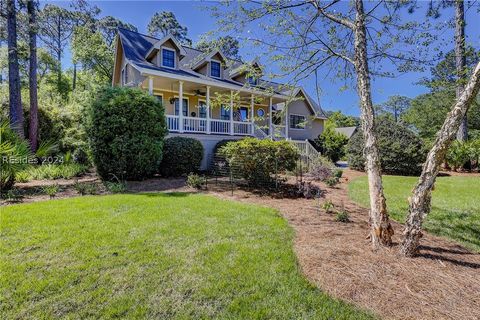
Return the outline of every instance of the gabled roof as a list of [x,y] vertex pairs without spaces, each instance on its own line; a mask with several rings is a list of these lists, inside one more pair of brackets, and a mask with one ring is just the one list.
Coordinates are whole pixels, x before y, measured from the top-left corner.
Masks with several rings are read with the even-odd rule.
[[250,63],[245,63],[237,64],[239,65],[234,68],[231,68],[231,69],[229,73],[230,77],[234,78],[238,76],[247,71],[247,65],[252,65],[250,66],[255,67],[261,70],[261,67],[257,58]]
[[341,127],[335,128],[335,131],[339,133],[344,134],[349,139],[350,139],[352,135],[356,132],[357,128],[358,127],[355,126],[351,127]]
[[201,67],[205,64],[213,60],[211,59],[218,54],[222,59],[224,62],[227,61],[227,57],[219,50],[215,50],[206,54],[198,55],[200,56],[196,59],[199,61],[194,62],[194,63],[191,68],[194,70],[196,70]]
[[166,35],[163,39],[159,40],[153,44],[152,48],[149,50],[145,56],[145,59],[149,59],[152,55],[160,50],[161,46],[167,42],[167,41],[171,41],[174,45],[179,51],[180,56],[182,57],[186,55],[186,51],[182,45],[171,35]]

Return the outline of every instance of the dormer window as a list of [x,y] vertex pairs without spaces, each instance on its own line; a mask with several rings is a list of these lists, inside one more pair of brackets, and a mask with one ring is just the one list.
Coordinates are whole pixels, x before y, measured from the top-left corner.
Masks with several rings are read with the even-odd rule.
[[165,67],[171,68],[175,68],[175,51],[170,49],[164,48],[162,50],[162,66]]
[[221,66],[220,62],[215,61],[211,61],[210,63],[211,71],[210,69],[211,73],[210,71],[211,77],[221,78]]
[[253,86],[257,85],[257,79],[253,76],[247,76],[247,80],[248,84],[252,85]]

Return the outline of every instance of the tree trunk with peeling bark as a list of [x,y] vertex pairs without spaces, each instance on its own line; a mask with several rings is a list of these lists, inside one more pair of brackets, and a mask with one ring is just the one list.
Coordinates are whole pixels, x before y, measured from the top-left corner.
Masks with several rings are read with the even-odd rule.
[[[464,0],[455,0],[455,47],[456,67],[457,77],[456,94],[456,98],[459,99],[464,89],[466,66],[465,39],[465,28],[464,5]],[[460,125],[459,129],[457,133],[457,140],[462,141],[466,141],[468,137],[467,120],[467,115],[465,115]]]
[[355,39],[354,45],[355,53],[354,64],[357,76],[357,88],[360,99],[362,126],[365,144],[364,151],[366,162],[365,168],[368,176],[370,203],[370,215],[371,233],[370,237],[374,248],[381,246],[390,246],[392,243],[392,236],[394,232],[389,220],[383,188],[379,153],[375,130],[374,110],[371,95],[371,89],[367,53],[367,44],[364,9],[362,0],[355,0],[356,12],[357,10],[354,29]]
[[448,114],[437,136],[434,144],[428,155],[418,182],[409,201],[409,212],[404,231],[404,236],[401,253],[407,256],[414,256],[418,251],[419,242],[422,236],[422,223],[430,211],[431,201],[431,193],[441,164],[444,160],[449,146],[454,139],[462,121],[469,108],[479,92],[480,86],[480,61],[475,68],[473,73],[462,94],[457,100]]

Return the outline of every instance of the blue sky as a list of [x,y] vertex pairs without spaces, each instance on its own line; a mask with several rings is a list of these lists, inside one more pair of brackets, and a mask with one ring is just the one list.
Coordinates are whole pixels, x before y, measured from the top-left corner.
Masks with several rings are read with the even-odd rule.
[[[173,11],[180,23],[188,28],[189,36],[195,43],[202,34],[216,29],[216,21],[204,7],[210,5],[216,5],[215,2],[171,1],[155,1],[91,1],[102,10],[101,16],[110,15],[136,26],[140,32],[146,33],[146,27],[152,15],[158,11]],[[412,97],[428,91],[422,86],[414,84],[424,76],[428,76],[429,72],[424,73],[404,73],[392,79],[383,78],[375,79],[372,84],[373,97],[374,103],[380,103],[386,100],[388,96],[397,94]],[[329,78],[325,79],[320,72],[320,84],[322,93],[319,98],[321,106],[326,110],[340,110],[346,114],[355,115],[359,114],[357,93],[352,89],[342,90],[343,82],[332,82]],[[468,37],[467,42],[479,49],[480,30],[479,15],[475,8],[471,8],[466,15],[467,22],[466,33]],[[302,82],[302,86],[314,97],[316,97],[315,83],[313,77]],[[255,48],[246,45],[240,50],[241,56],[249,58],[255,56]],[[446,51],[453,49],[453,34],[453,30],[448,30],[442,34],[445,40],[452,39],[448,44],[451,48],[445,48]],[[416,19],[423,19],[425,10],[421,7],[412,17]],[[454,9],[443,10],[441,20],[450,19],[449,11]],[[65,1],[47,1],[62,6],[68,6],[69,2]],[[68,51],[64,58],[64,64],[69,65],[70,56]],[[419,1],[420,6],[425,6],[427,1]]]

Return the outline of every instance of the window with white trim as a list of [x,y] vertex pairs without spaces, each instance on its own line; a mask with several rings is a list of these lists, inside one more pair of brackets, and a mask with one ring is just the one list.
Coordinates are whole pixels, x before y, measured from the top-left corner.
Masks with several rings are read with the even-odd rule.
[[175,68],[175,52],[176,51],[164,48],[162,50],[162,66],[165,67],[171,68]]
[[206,113],[207,115],[206,110],[207,112],[206,103],[205,101],[204,101],[199,101],[199,117],[202,118],[206,118]]
[[[187,117],[188,115],[188,99],[185,99],[184,97],[183,102],[183,107],[182,105],[183,111],[183,116]],[[179,114],[179,98],[175,98],[175,106],[174,111],[176,116],[180,115]]]
[[163,105],[163,95],[155,95],[156,99]]
[[211,61],[210,63],[211,73],[210,73],[212,77],[220,78],[221,76],[221,66],[220,62],[215,61]]
[[222,106],[221,104],[220,115],[221,120],[230,120],[230,110],[228,109],[223,105]]
[[291,114],[289,117],[289,128],[294,129],[305,129],[305,127],[306,117],[303,115],[299,115]]

